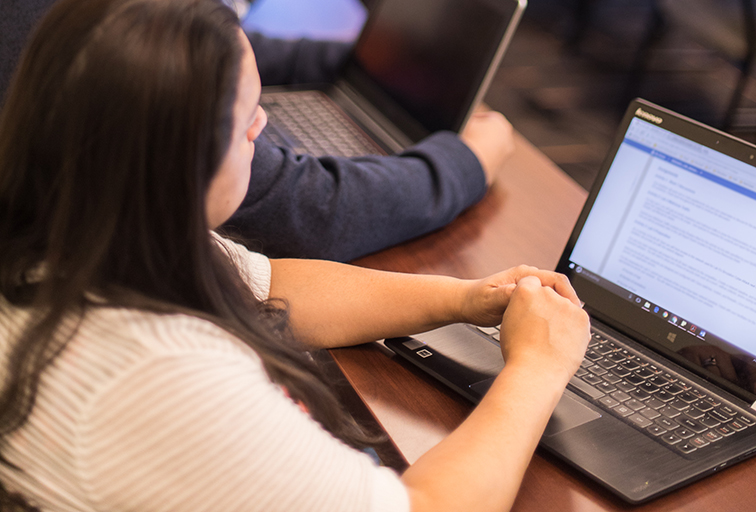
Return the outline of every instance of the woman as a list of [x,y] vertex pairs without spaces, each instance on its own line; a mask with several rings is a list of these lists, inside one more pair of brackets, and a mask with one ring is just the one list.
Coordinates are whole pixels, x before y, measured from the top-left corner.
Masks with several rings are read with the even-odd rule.
[[[41,24],[23,58],[0,121],[0,362],[6,377],[0,400],[0,505],[51,510],[267,510],[502,510],[510,507],[537,441],[567,381],[577,368],[588,341],[588,320],[567,280],[556,274],[522,266],[476,281],[385,273],[326,262],[268,259],[210,233],[233,213],[247,190],[254,140],[266,124],[254,55],[233,14],[218,0],[59,0]],[[508,364],[481,403],[462,426],[399,477],[355,449],[367,441],[342,410],[302,348],[341,346],[421,331],[452,322],[502,326],[502,349]]]

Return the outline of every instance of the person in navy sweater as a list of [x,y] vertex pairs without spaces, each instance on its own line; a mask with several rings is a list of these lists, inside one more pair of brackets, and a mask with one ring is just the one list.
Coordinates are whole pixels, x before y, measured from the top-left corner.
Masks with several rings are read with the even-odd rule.
[[[353,158],[298,156],[260,137],[251,171],[253,183],[242,205],[225,226],[227,232],[241,239],[251,248],[272,257],[304,257],[348,261],[433,231],[445,225],[483,197],[497,170],[513,150],[512,127],[500,113],[489,112],[476,114],[461,135],[439,131],[398,155]],[[262,85],[270,85],[327,82],[334,78],[349,52],[350,44],[307,40],[283,41],[250,32],[249,38],[257,56]],[[0,98],[4,98],[6,89],[29,33],[55,0],[5,0],[0,6]]]

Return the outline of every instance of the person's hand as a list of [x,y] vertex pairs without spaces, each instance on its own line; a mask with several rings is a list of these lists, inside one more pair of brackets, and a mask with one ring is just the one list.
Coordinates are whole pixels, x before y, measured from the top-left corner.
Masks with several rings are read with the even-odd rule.
[[476,111],[470,118],[460,136],[463,142],[471,149],[478,159],[486,176],[486,183],[490,186],[493,182],[497,172],[514,151],[513,129],[509,122],[500,112],[490,111]]
[[501,325],[501,343],[502,353],[507,365],[527,365],[539,369],[539,375],[544,375],[550,378],[562,378],[566,382],[577,370],[583,359],[590,337],[590,324],[588,314],[572,300],[558,293],[554,288],[542,285],[536,276],[528,276],[520,279],[512,294]]
[[521,279],[528,276],[537,277],[542,286],[550,287],[559,295],[565,298],[577,306],[580,306],[580,301],[566,276],[554,272],[542,270],[532,266],[521,265],[476,281],[468,281],[466,291],[460,299],[462,308],[461,321],[467,323],[482,326],[494,326],[501,323],[503,314],[507,308],[512,293]]

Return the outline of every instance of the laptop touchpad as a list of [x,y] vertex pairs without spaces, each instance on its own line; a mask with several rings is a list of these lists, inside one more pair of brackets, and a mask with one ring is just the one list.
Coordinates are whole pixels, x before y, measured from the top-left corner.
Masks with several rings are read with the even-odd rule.
[[543,436],[552,436],[586,423],[601,417],[601,414],[575,400],[565,393],[563,394],[554,411],[545,429]]

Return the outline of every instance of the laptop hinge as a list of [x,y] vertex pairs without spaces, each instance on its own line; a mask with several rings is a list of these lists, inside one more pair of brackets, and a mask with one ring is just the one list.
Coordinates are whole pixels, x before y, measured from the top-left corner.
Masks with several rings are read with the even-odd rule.
[[391,122],[366,100],[357,93],[345,82],[339,81],[333,89],[334,100],[358,122],[377,136],[392,152],[400,152],[412,145],[413,141],[391,126]]

